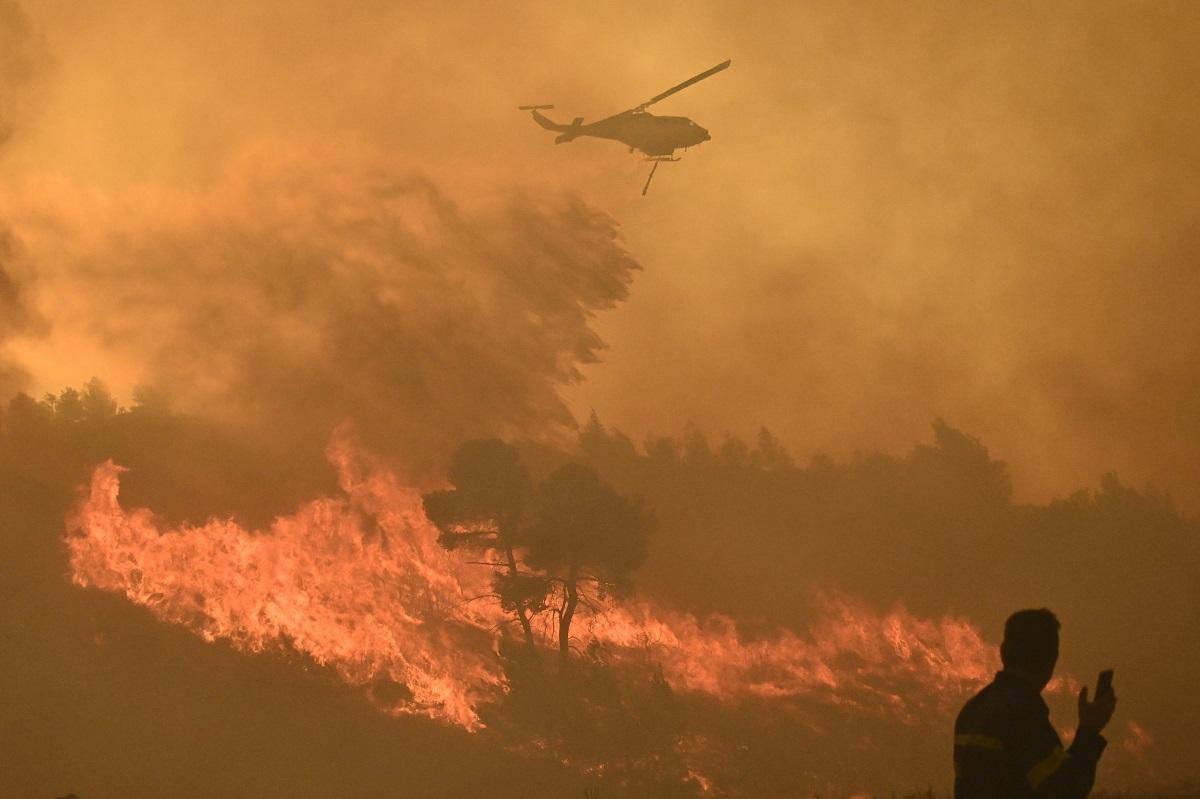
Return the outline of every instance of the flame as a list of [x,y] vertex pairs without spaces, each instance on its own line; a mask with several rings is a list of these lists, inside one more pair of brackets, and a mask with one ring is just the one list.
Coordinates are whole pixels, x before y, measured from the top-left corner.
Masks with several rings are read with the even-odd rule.
[[[435,531],[422,514],[420,496],[381,471],[362,478],[347,460],[338,465],[345,497],[311,500],[291,516],[278,519],[266,533],[249,532],[231,521],[212,521],[202,526],[160,532],[149,510],[124,511],[117,502],[121,469],[110,461],[95,468],[86,502],[70,523],[69,550],[73,582],[118,592],[167,621],[184,624],[209,641],[225,639],[248,652],[286,643],[335,670],[348,682],[361,686],[391,681],[406,689],[386,710],[424,714],[478,730],[477,703],[503,686],[491,628],[498,612],[469,597],[487,591],[485,577],[464,572],[436,543]],[[366,519],[374,519],[376,531],[368,531]],[[331,454],[337,459],[346,454],[335,449]]]
[[[437,545],[437,531],[423,514],[420,494],[341,440],[329,448],[344,495],[311,500],[264,531],[250,531],[229,520],[163,530],[149,509],[124,510],[118,500],[121,467],[109,461],[95,468],[82,504],[67,524],[71,577],[76,584],[121,593],[166,621],[186,626],[210,642],[221,638],[250,653],[287,645],[332,668],[347,682],[370,688],[392,682],[402,690],[370,692],[386,712],[423,714],[473,731],[482,728],[478,709],[507,691],[498,645],[509,620],[493,601],[476,599],[489,593],[490,571],[466,564]],[[725,702],[811,700],[912,719],[925,702],[943,710],[991,677],[997,655],[968,621],[951,617],[934,620],[918,618],[899,605],[882,615],[861,602],[839,595],[819,596],[818,616],[805,637],[789,630],[754,639],[745,638],[731,618],[718,615],[702,618],[645,601],[603,602],[575,623],[573,644],[619,658],[650,658],[673,690],[707,695]]]
[[704,693],[728,701],[744,698],[779,700],[806,697],[865,709],[874,708],[912,721],[913,709],[929,699],[943,711],[968,691],[987,682],[998,666],[994,647],[987,644],[968,621],[947,617],[936,621],[919,619],[900,605],[880,616],[864,603],[841,595],[820,594],[817,598],[818,616],[805,637],[791,631],[781,631],[766,639],[744,640],[732,618],[716,615],[701,620],[694,615],[659,608],[644,602],[611,608],[581,621],[579,636],[621,649],[648,648],[673,689]]
[[1154,742],[1153,736],[1138,722],[1131,720],[1127,722],[1127,735],[1121,745],[1124,750],[1135,757],[1142,757],[1146,751]]

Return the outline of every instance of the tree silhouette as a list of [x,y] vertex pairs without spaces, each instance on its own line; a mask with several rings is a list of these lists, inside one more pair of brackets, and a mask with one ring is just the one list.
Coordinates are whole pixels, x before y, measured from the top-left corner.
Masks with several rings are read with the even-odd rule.
[[570,627],[581,600],[580,582],[592,582],[605,591],[626,584],[631,573],[646,559],[648,535],[654,524],[653,518],[638,499],[622,496],[610,485],[602,481],[594,469],[577,463],[569,463],[554,471],[539,485],[536,500],[536,520],[526,532],[527,563],[546,572],[552,582],[562,587],[562,601],[556,612],[559,618],[558,644],[561,661],[566,664],[569,654]]
[[453,455],[448,476],[454,488],[425,494],[423,500],[426,514],[440,531],[439,543],[448,550],[464,548],[483,554],[497,551],[504,559],[494,578],[493,587],[502,607],[517,617],[530,653],[537,653],[530,618],[544,608],[548,585],[542,577],[521,571],[515,552],[521,542],[533,494],[532,481],[516,450],[498,439],[480,439],[466,442]]

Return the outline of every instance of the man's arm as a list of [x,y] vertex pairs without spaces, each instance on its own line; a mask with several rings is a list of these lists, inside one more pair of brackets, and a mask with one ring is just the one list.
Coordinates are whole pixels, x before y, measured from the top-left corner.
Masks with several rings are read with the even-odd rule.
[[1001,799],[1005,792],[1007,764],[1004,742],[996,735],[956,731],[954,745],[954,769],[955,773],[954,796],[958,799]]
[[1115,695],[1106,695],[1091,703],[1087,702],[1087,689],[1083,688],[1079,698],[1080,724],[1071,746],[1064,752],[1047,720],[1042,729],[1030,729],[1027,734],[1021,735],[1014,755],[1019,769],[1023,774],[1034,796],[1040,799],[1084,799],[1090,792],[1094,784],[1097,763],[1107,743],[1100,733],[1115,709]]
[[1065,751],[1058,745],[1040,757],[1030,752],[1018,756],[1021,768],[1034,796],[1040,799],[1085,799],[1093,787],[1097,763],[1106,744],[1105,739],[1096,732],[1081,728],[1077,733],[1069,749]]

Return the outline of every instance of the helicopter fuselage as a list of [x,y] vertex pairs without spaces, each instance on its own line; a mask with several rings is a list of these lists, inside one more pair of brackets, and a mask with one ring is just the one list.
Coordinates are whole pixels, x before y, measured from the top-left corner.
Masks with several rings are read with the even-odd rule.
[[657,116],[645,111],[628,111],[588,124],[583,124],[579,121],[569,125],[556,124],[534,109],[533,116],[541,126],[560,133],[554,142],[563,143],[587,136],[618,141],[651,157],[669,157],[678,149],[697,145],[711,138],[707,130],[686,117],[674,116]]
[[709,132],[688,118],[679,116],[657,116],[645,111],[636,113],[623,113],[582,127],[587,128],[586,135],[619,141],[651,157],[669,156],[677,149],[698,145],[710,139]]

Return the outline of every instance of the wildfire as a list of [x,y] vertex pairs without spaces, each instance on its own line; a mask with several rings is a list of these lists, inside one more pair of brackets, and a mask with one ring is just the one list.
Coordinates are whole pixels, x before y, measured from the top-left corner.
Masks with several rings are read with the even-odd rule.
[[963,693],[988,681],[998,665],[994,651],[968,622],[948,617],[937,621],[919,619],[900,606],[883,616],[846,596],[819,596],[819,617],[804,637],[788,630],[760,640],[744,640],[732,619],[716,615],[705,619],[644,604],[611,608],[584,620],[579,636],[625,650],[648,648],[673,689],[705,693],[724,700],[751,698],[773,700],[807,697],[910,717],[910,709],[930,702],[942,709],[961,699]]
[[[424,517],[420,494],[343,442],[334,442],[329,453],[339,475],[343,496],[311,500],[264,531],[250,531],[229,520],[164,531],[148,509],[124,510],[117,501],[121,468],[110,461],[95,468],[88,493],[67,527],[71,574],[74,583],[121,593],[166,621],[184,625],[209,641],[224,639],[246,652],[287,645],[336,670],[348,683],[364,686],[393,682],[404,689],[371,693],[386,712],[423,714],[471,730],[480,729],[479,707],[507,690],[498,648],[508,617],[489,599],[489,570],[467,564],[437,544],[438,530]],[[883,615],[845,596],[825,596],[807,637],[787,630],[768,638],[745,639],[732,620],[721,616],[702,618],[643,602],[605,602],[580,620],[573,635],[581,649],[600,650],[612,658],[650,657],[673,690],[709,695],[722,701],[811,699],[909,718],[916,708],[931,703],[941,708],[987,680],[997,665],[994,651],[971,624],[960,619],[925,620],[899,607]]]
[[120,467],[109,462],[95,468],[88,497],[72,522],[68,543],[73,582],[122,593],[167,621],[184,624],[208,640],[226,639],[243,650],[256,651],[286,643],[335,670],[349,683],[363,685],[392,681],[406,688],[385,710],[422,713],[474,730],[480,726],[475,707],[503,684],[495,655],[494,615],[486,603],[468,601],[486,590],[484,576],[463,570],[436,543],[435,532],[422,516],[419,495],[382,471],[363,476],[347,450],[335,446],[330,454],[338,463],[344,497],[309,501],[293,515],[276,520],[269,531],[252,533],[229,521],[212,521],[200,527],[161,531],[149,510],[124,511],[118,503]]

